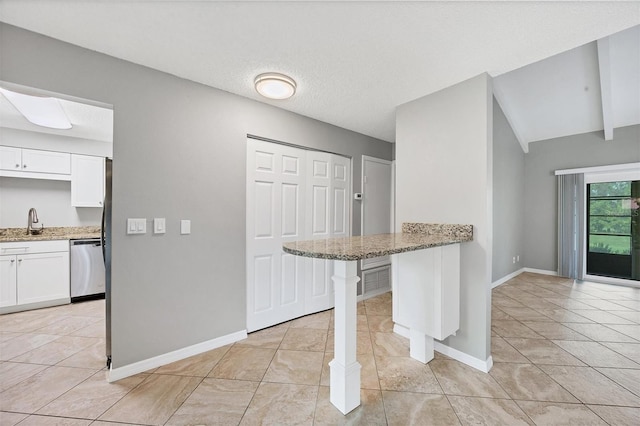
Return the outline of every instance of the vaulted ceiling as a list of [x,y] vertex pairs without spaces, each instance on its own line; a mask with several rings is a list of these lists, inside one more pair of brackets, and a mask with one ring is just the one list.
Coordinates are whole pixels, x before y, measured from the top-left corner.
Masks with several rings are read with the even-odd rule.
[[[636,113],[630,112],[631,120],[617,108],[628,101],[621,101],[618,75],[638,71],[622,69],[632,61],[619,60],[626,41],[611,40],[607,49],[611,70],[608,87],[612,104],[598,114],[597,105],[585,99],[602,91],[598,54],[603,50],[594,41],[640,24],[640,2],[375,2],[303,1],[299,2],[193,1],[0,0],[0,21],[185,78],[391,142],[395,140],[395,107],[484,72],[496,77],[497,96],[525,149],[529,142],[574,132],[597,130],[611,124],[633,122]],[[259,97],[252,85],[255,75],[272,70],[290,75],[298,82],[298,93],[288,101],[269,101]],[[566,60],[558,57],[540,61],[575,48]],[[555,90],[564,87],[572,89],[569,96]],[[581,125],[564,126],[565,122],[574,121]],[[534,71],[523,68],[532,63]]]

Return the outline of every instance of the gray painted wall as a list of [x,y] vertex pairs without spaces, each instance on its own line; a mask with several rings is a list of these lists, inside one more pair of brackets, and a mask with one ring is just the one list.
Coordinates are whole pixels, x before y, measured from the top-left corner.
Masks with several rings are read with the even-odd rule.
[[525,267],[553,271],[557,271],[557,192],[555,170],[636,162],[640,161],[640,125],[614,129],[614,141],[605,141],[602,132],[594,132],[530,143],[529,152],[525,157],[525,253]]
[[483,361],[487,360],[490,354],[490,307],[492,232],[492,143],[492,79],[484,74],[400,106],[397,110],[396,135],[396,225],[398,230],[401,222],[422,222],[472,224],[474,228],[474,241],[461,244],[460,329],[456,335],[445,339],[445,344]]
[[[494,97],[493,102],[493,240],[492,267],[492,281],[494,282],[520,269],[524,263],[524,250],[525,184],[524,180],[525,160],[525,155],[498,102]],[[520,260],[514,264],[512,259],[516,256],[520,256]]]
[[[267,105],[0,23],[0,79],[11,82],[111,104],[114,108],[113,228],[112,295],[113,317],[113,366],[118,367],[242,330],[246,322],[245,257],[245,191],[246,135],[251,134],[353,156],[353,176],[360,176],[361,154],[391,159],[391,144],[304,117]],[[161,236],[152,235],[126,236],[125,227],[127,217],[166,217],[167,233]],[[179,236],[179,219],[192,220],[192,235]],[[352,208],[354,232],[360,229],[360,208]],[[354,191],[360,191],[360,179],[354,179]]]

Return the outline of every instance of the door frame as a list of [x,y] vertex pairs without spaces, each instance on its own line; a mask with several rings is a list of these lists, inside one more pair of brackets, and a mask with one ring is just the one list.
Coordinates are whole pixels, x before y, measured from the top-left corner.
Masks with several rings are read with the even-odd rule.
[[[390,232],[393,233],[395,226],[395,205],[394,201],[395,193],[394,189],[395,161],[387,160],[371,156],[362,155],[361,166],[361,190],[363,194],[363,198],[366,197],[365,189],[365,162],[368,161],[380,163],[390,166]],[[388,255],[380,258],[380,260],[373,263],[364,264],[364,259],[360,261],[360,266],[361,270],[365,270],[377,268],[391,264],[391,259]],[[365,218],[365,205],[364,198],[360,204],[360,213],[361,220],[360,235],[364,236]]]
[[[582,230],[582,238],[584,242],[584,248],[581,254],[583,258],[582,265],[582,275],[586,281],[609,283],[607,284],[623,285],[633,287],[640,288],[640,282],[632,280],[594,275],[587,274],[587,255],[589,248],[587,244],[587,218],[589,207],[587,204],[587,192],[588,184],[594,183],[633,180],[640,180],[640,171],[634,168],[626,169],[619,166],[605,166],[598,167],[598,171],[584,173],[584,187],[583,185],[584,202],[582,209],[583,220],[584,226]],[[631,166],[638,164],[639,163],[635,163]]]

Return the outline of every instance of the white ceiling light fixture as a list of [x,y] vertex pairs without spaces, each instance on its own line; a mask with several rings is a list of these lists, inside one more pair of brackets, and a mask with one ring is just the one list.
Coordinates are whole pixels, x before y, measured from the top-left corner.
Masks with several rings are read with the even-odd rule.
[[72,125],[58,99],[50,97],[45,97],[33,96],[11,91],[0,87],[0,91],[15,108],[30,122],[36,125],[49,128],[64,130],[71,129]]
[[294,95],[297,87],[296,82],[291,78],[285,75],[278,73],[265,73],[257,76],[254,81],[256,91],[261,95],[267,98],[279,100],[288,99]]

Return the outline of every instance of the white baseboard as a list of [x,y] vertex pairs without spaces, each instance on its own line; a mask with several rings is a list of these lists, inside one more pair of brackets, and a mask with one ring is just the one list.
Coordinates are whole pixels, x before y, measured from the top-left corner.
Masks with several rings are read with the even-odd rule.
[[[434,340],[434,350],[451,358],[477,369],[485,373],[489,372],[493,365],[492,355],[486,360],[482,360],[450,347],[443,344],[437,340]],[[409,329],[406,327],[396,323],[393,329],[394,333],[406,338],[409,338]]]
[[558,276],[558,275],[557,271],[541,270],[543,269],[527,268],[525,266],[524,271],[525,272],[527,272],[540,274],[554,276]]
[[519,275],[525,271],[525,267],[520,269],[512,273],[507,275],[492,283],[492,289],[503,284],[513,278]]
[[458,350],[445,345],[440,342],[436,340],[434,343],[435,350],[442,354],[447,356],[472,367],[485,373],[489,372],[493,365],[492,355],[491,354],[487,360],[482,360],[474,357]]
[[410,338],[410,333],[409,328],[408,328],[397,323],[394,323],[394,325],[393,332],[399,335],[408,339]]
[[4,314],[20,312],[22,311],[38,309],[56,306],[63,305],[71,303],[70,297],[63,298],[57,299],[38,302],[19,305],[9,306],[0,308],[0,314]]
[[196,355],[248,338],[246,330],[242,330],[237,332],[180,349],[117,368],[111,368],[107,373],[107,382],[113,382],[155,368]]

